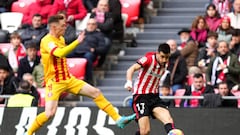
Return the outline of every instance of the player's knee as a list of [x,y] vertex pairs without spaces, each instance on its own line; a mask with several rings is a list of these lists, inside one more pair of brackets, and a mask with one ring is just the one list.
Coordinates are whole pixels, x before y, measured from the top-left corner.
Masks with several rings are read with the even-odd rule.
[[46,115],[49,119],[53,117],[54,117],[54,116],[56,112],[57,111],[46,111]]
[[95,98],[99,96],[99,95],[103,93],[99,90],[101,89],[94,88],[94,91],[93,89],[91,96],[92,94],[93,98]]
[[150,129],[146,128],[142,128],[141,130],[140,128],[140,134],[143,135],[149,135],[150,133]]

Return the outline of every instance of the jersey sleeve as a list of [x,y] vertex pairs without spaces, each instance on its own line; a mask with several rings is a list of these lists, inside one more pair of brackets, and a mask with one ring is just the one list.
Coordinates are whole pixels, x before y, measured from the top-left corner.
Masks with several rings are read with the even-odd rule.
[[74,41],[70,44],[67,46],[62,47],[58,47],[54,42],[49,42],[47,46],[47,50],[49,50],[49,53],[52,55],[59,57],[64,57],[72,51],[79,43],[76,39],[75,41]]
[[148,66],[150,61],[149,58],[150,57],[144,56],[142,57],[141,58],[137,60],[137,63],[143,67]]

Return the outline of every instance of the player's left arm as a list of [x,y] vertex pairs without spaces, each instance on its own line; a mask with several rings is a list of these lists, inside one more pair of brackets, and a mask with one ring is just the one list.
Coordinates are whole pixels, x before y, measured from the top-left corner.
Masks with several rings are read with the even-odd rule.
[[67,46],[60,48],[62,47],[58,47],[54,45],[54,43],[51,45],[51,42],[50,45],[49,45],[52,51],[51,52],[53,55],[61,58],[67,56],[67,54],[69,54],[72,50],[76,48],[76,46],[80,44],[84,39],[85,38],[85,34],[83,31],[78,37],[77,39]]

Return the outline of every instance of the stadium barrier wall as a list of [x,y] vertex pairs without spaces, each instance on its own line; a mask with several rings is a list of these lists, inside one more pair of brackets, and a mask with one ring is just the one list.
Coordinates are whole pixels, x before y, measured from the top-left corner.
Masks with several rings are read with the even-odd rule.
[[[41,128],[35,135],[134,135],[135,131],[137,130],[137,126],[136,122],[132,122],[127,126],[123,129],[116,128],[115,122],[106,115],[106,114],[95,107],[59,107],[56,114],[54,118]],[[170,111],[175,122],[175,127],[182,129],[185,133],[185,135],[232,135],[239,134],[240,116],[240,109],[228,109],[218,108],[214,109],[200,108],[169,108]],[[20,108],[8,108],[0,107],[0,135],[23,135],[26,130],[30,125],[35,118],[37,114],[43,111],[45,109],[36,107]],[[151,119],[151,135],[166,135],[162,124],[157,121],[158,120]],[[120,108],[115,108],[122,114],[127,115],[132,113],[131,108],[118,107]]]

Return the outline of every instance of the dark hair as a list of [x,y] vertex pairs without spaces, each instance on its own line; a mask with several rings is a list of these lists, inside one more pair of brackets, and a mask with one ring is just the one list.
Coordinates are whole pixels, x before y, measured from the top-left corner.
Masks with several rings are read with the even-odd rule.
[[37,43],[34,41],[30,41],[25,44],[26,48],[26,49],[33,48],[37,49]]
[[48,20],[48,24],[57,23],[60,21],[58,20],[63,20],[65,18],[61,15],[53,15],[55,16],[50,16]]
[[158,52],[163,52],[165,54],[169,54],[170,52],[170,47],[167,43],[164,43],[160,44],[158,48]]
[[25,80],[21,80],[19,83],[19,89],[22,90],[30,90],[31,86],[29,82]]
[[217,33],[213,31],[209,31],[207,37],[207,38],[211,37],[215,37],[217,39],[218,38],[218,34]]
[[227,82],[223,81],[223,82],[218,83],[217,87],[218,85],[218,89],[220,85],[227,85],[228,88],[228,86]]
[[41,15],[38,13],[37,13],[33,15],[32,18],[35,17],[41,17],[42,19],[42,15]]
[[160,87],[163,88],[165,88],[170,89],[170,85],[168,84],[164,84]]
[[201,78],[199,77],[203,78],[203,75],[200,73],[196,73],[196,75],[195,73],[193,77],[196,78]]
[[207,9],[208,11],[211,6],[216,12],[215,11],[215,16],[214,17],[220,18],[220,15],[216,7],[213,3],[211,3],[206,7],[205,16],[203,17],[208,17],[207,11]]

